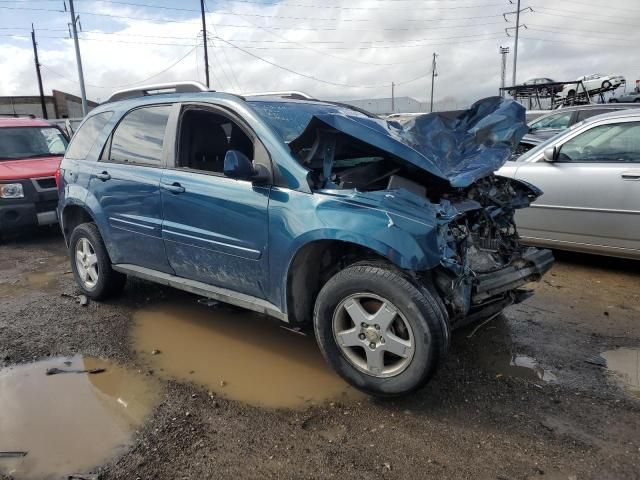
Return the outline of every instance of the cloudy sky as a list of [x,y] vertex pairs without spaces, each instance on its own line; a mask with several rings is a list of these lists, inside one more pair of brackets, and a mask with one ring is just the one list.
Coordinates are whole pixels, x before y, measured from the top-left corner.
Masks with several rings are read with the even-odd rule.
[[[435,100],[450,97],[466,102],[497,93],[500,80],[499,46],[510,46],[513,53],[513,38],[506,35],[505,28],[514,27],[515,15],[501,16],[516,7],[507,0],[206,0],[211,88],[239,93],[275,90],[302,90],[320,98],[353,99],[390,96],[393,81],[397,97],[407,95],[424,102],[430,89],[432,52],[438,52]],[[115,1],[75,0],[75,8],[82,26],[80,45],[89,99],[102,100],[115,90],[140,84],[205,78],[202,32],[198,0],[129,0]],[[640,1],[620,0],[607,4],[597,0],[522,0],[522,8],[533,7],[520,17],[528,29],[521,31],[517,81],[539,76],[564,81],[589,73],[612,73],[626,75],[629,90],[640,75]],[[68,38],[69,15],[62,0],[0,0],[0,95],[33,95],[38,93],[30,35],[31,23],[35,25],[45,92],[57,89],[79,94],[73,42]],[[511,76],[512,55],[509,56],[508,80]]]

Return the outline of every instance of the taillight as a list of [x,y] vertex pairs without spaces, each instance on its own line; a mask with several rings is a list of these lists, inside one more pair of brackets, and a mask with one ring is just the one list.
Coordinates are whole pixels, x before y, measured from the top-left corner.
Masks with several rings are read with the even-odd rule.
[[55,178],[56,186],[59,187],[61,182],[61,170],[62,169],[58,168],[55,173],[54,178]]

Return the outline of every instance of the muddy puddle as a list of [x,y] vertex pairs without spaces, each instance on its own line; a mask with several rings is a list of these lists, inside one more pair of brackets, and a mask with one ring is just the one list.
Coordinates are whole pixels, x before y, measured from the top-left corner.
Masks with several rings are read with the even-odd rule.
[[[0,370],[0,453],[0,472],[11,475],[18,479],[57,479],[88,471],[109,459],[130,442],[132,433],[140,425],[155,403],[159,393],[159,384],[149,378],[104,360],[76,356],[68,358],[59,358],[21,365]],[[72,370],[105,369],[102,373],[60,373],[46,376],[46,371],[52,368]]]
[[630,394],[640,398],[640,348],[617,348],[619,349],[610,350],[602,353],[601,356],[606,360],[607,368],[612,375],[619,381]]
[[41,260],[37,262],[37,268],[33,271],[20,273],[15,276],[11,275],[12,268],[7,268],[4,273],[5,279],[0,279],[0,298],[7,297],[26,290],[40,290],[49,291],[57,287],[59,282],[63,277],[69,266],[68,258],[64,256],[56,255]]
[[225,397],[258,406],[273,408],[296,408],[331,400],[348,400],[365,397],[340,379],[325,363],[312,336],[301,335],[284,329],[274,320],[246,311],[223,306],[212,308],[197,304],[171,305],[166,304],[139,311],[135,314],[134,340],[136,348],[158,374],[165,377],[191,381]]
[[550,371],[542,368],[536,360],[530,356],[514,354],[508,352],[498,353],[493,352],[484,354],[481,360],[483,365],[490,371],[499,377],[504,376],[519,378],[537,383],[545,383],[558,381],[556,375]]

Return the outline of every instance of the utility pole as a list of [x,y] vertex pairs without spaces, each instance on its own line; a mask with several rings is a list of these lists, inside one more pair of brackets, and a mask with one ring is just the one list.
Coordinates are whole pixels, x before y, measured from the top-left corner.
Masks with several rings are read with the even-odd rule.
[[506,73],[507,54],[509,53],[509,47],[505,47],[499,46],[499,52],[501,56],[501,81],[499,93],[501,97],[504,97],[504,92]]
[[436,67],[436,57],[438,56],[434,51],[433,55],[432,64],[432,78],[431,85],[430,106],[430,112],[433,112],[433,105],[434,89],[434,85],[435,77],[437,76]]
[[71,20],[70,26],[72,30],[75,48],[76,57],[78,72],[81,95],[83,116],[87,115],[88,111],[84,79],[80,50],[77,32],[77,24],[80,18],[75,15],[73,0],[69,0]]
[[395,88],[395,84],[393,81],[391,84],[391,107],[392,113],[395,113],[395,94],[394,90]]
[[203,32],[204,54],[205,65],[206,83],[207,88],[211,87],[210,86],[209,70],[208,53],[207,35],[205,15],[205,9],[204,0],[200,0],[201,11],[202,25]]
[[[516,10],[511,12],[507,12],[503,14],[505,21],[508,21],[507,16],[508,15],[516,14],[516,23],[515,27],[511,27],[504,30],[509,37],[509,30],[515,30],[514,49],[513,62],[512,81],[512,85],[516,85],[517,62],[518,46],[519,37],[520,21],[520,14],[524,12],[529,11],[533,12],[533,9],[530,7],[526,7],[521,10],[521,0],[517,0],[517,6]],[[523,25],[523,28],[527,29],[527,25]],[[510,4],[514,2],[510,0]]]
[[44,95],[39,61],[38,57],[37,44],[35,37],[35,31],[32,23],[32,30],[31,34],[34,53],[34,59],[36,70],[38,82],[40,97],[43,118],[48,120],[48,117]]

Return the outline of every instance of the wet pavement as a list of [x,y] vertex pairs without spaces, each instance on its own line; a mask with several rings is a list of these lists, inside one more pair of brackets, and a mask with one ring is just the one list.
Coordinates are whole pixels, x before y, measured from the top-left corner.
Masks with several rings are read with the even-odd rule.
[[630,393],[640,398],[640,347],[638,348],[620,348],[604,352],[600,355],[605,359],[607,368],[611,373],[624,387]]
[[[139,427],[157,401],[159,386],[157,382],[105,360],[76,355],[72,357],[61,357],[9,367],[0,371],[0,452],[15,452],[0,461],[0,472],[27,479],[60,478],[82,472],[102,463],[123,450],[130,443],[132,432]],[[58,369],[58,374],[47,374],[48,369]],[[94,374],[73,371],[96,370]]]
[[[640,478],[640,262],[562,253],[543,283],[534,286],[536,295],[478,329],[473,326],[455,333],[450,354],[427,388],[400,400],[374,400],[351,389],[324,364],[313,339],[285,329],[273,320],[223,305],[205,306],[195,296],[141,281],[129,281],[122,297],[105,302],[78,303],[61,236],[49,229],[0,243],[0,478],[66,478],[70,474],[99,474],[101,478],[336,478],[625,479]],[[73,369],[106,368],[103,373],[44,374],[48,368]],[[28,452],[24,457],[3,457],[1,452]]]

